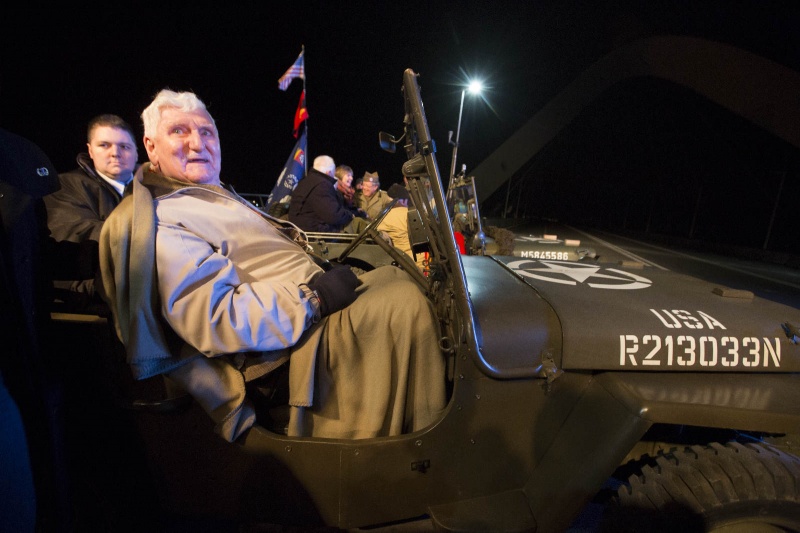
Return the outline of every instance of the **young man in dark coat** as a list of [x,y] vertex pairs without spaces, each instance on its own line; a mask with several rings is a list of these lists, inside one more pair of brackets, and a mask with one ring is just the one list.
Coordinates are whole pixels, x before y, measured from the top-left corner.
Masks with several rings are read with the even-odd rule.
[[[120,201],[125,187],[131,180],[137,165],[138,153],[133,128],[120,117],[112,114],[104,114],[91,119],[87,128],[87,152],[77,155],[78,169],[58,175],[60,190],[44,198],[48,214],[48,225],[54,240],[80,243],[87,241],[98,241],[103,222]],[[60,280],[55,282],[57,298],[64,301],[69,310],[88,310],[92,304],[100,305],[102,301],[95,293],[94,279],[81,280]]]

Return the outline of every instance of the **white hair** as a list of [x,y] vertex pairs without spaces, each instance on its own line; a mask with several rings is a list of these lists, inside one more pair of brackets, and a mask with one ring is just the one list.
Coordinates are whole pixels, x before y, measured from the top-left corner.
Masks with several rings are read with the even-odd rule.
[[[152,139],[156,133],[158,124],[161,118],[161,113],[163,108],[175,108],[183,112],[190,112],[202,110],[208,113],[206,106],[193,92],[177,92],[167,89],[163,89],[156,95],[154,99],[142,113],[141,116],[143,122],[144,136]],[[212,123],[216,126],[213,118],[209,113]]]
[[322,155],[315,158],[313,164],[313,169],[328,175],[335,178],[335,170],[336,166],[334,160],[330,156]]

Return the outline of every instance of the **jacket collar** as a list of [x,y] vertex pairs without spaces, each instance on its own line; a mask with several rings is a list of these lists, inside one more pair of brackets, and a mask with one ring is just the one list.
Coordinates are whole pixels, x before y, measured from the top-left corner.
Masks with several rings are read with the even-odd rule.
[[[212,190],[219,190],[220,186],[192,183],[168,177],[152,169],[150,162],[140,165],[133,179],[137,180],[149,189],[154,199],[188,187],[197,187]],[[231,191],[230,187],[222,183],[221,188]]]

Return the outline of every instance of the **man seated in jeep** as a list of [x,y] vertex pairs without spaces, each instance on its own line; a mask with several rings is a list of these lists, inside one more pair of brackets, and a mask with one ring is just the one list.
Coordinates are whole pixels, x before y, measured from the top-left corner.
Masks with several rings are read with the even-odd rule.
[[355,200],[357,207],[364,211],[370,221],[375,220],[384,209],[392,202],[393,198],[385,191],[380,188],[380,184],[378,172],[372,172],[366,171],[361,181],[361,188],[355,193]]
[[338,180],[335,176],[336,163],[330,156],[322,155],[314,158],[313,167],[297,185],[292,193],[288,214],[288,220],[304,231],[336,233],[340,232],[351,233],[360,233],[368,224],[367,220],[359,216],[357,212],[348,208],[345,203],[344,199],[337,189]]
[[245,383],[262,379],[289,360],[289,435],[343,438],[363,438],[411,432],[433,423],[445,405],[444,358],[438,344],[438,324],[430,302],[405,272],[393,266],[379,267],[358,277],[342,264],[325,271],[306,251],[305,235],[293,224],[267,216],[220,182],[220,142],[216,125],[203,103],[194,93],[162,90],[142,114],[145,146],[149,159],[135,175],[132,191],[104,223],[99,246],[104,288],[135,376],[140,379],[164,373],[187,390],[216,422],[216,431],[232,442],[254,423],[256,414],[245,395]]

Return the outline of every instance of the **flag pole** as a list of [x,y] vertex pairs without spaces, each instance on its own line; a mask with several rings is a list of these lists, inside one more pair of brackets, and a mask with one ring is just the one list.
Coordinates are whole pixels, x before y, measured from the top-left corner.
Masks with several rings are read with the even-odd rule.
[[[303,83],[303,93],[305,96],[305,105],[306,109],[308,108],[307,104],[306,81],[306,75],[307,77],[305,66],[306,57],[305,54],[305,49],[304,44],[301,47],[301,53],[303,57],[303,70],[304,74],[302,79]],[[304,121],[304,132],[306,136],[306,156],[304,159],[304,175],[307,171],[307,167],[308,141],[308,117]]]
[[[296,143],[267,201],[267,210],[268,212],[276,202],[284,202],[291,194],[298,181],[304,177],[307,169],[307,129],[304,129]],[[282,91],[286,91],[294,79],[300,77],[303,81],[303,89],[295,116],[295,126],[294,133],[296,138],[300,132],[300,128],[307,120],[307,114],[305,100],[305,47],[301,44],[301,53],[295,61],[278,80],[278,88]]]

